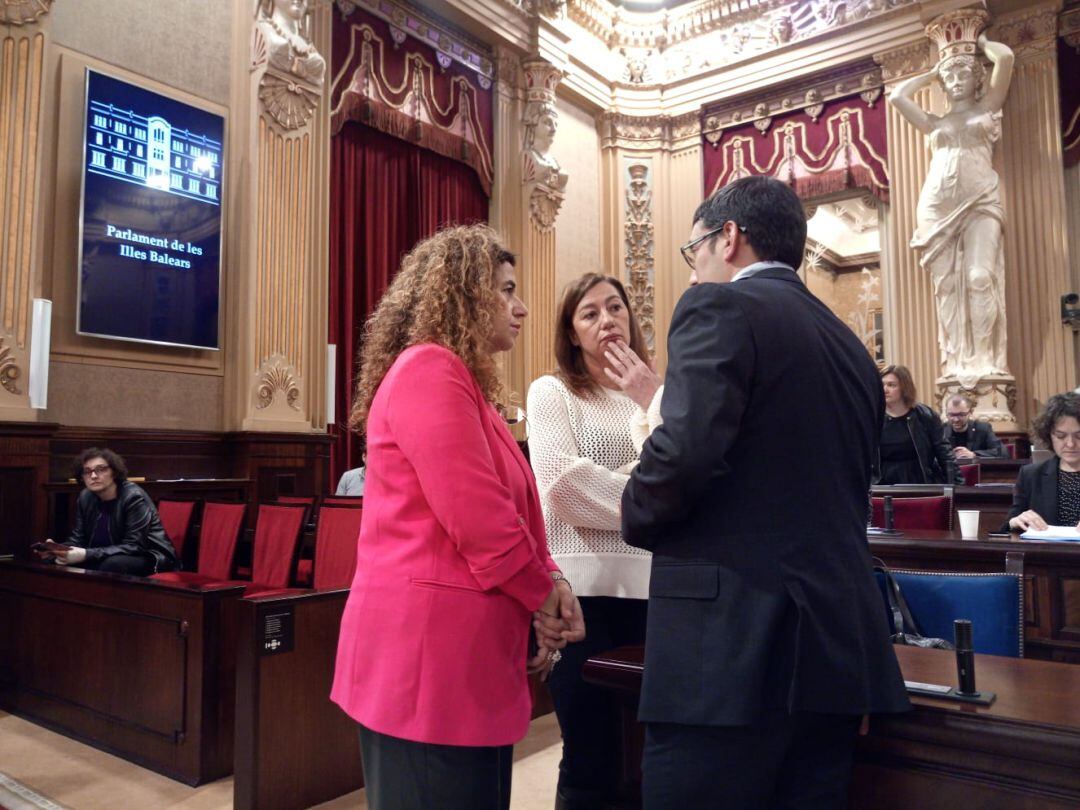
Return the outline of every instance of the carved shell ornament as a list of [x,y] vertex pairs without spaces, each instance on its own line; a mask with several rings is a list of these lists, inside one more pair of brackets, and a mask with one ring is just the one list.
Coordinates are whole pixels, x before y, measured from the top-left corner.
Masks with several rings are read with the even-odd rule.
[[0,338],[0,385],[11,394],[19,395],[21,392],[17,386],[16,382],[20,375],[20,369],[11,356],[11,347],[5,346],[2,338]]
[[20,25],[32,23],[49,11],[53,0],[0,0],[0,24],[7,25]]
[[319,102],[319,95],[300,84],[269,72],[264,75],[259,87],[259,97],[269,115],[285,129],[290,130],[304,126],[311,117]]
[[300,392],[296,379],[288,368],[281,364],[275,364],[264,370],[259,379],[259,383],[256,390],[257,402],[256,407],[261,410],[266,408],[273,404],[277,391],[284,392],[287,405],[294,410],[299,410],[298,400]]

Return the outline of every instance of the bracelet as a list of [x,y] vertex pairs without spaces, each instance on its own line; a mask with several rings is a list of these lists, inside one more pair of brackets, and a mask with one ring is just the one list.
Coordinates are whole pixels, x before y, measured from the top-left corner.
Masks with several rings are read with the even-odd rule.
[[559,571],[554,571],[550,573],[551,578],[554,583],[557,583],[561,581],[566,583],[567,587],[572,591],[572,586],[568,579]]

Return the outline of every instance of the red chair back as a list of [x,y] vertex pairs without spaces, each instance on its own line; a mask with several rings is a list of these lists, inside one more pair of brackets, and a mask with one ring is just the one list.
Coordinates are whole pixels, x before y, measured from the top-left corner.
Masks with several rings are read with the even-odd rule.
[[281,496],[272,501],[273,504],[298,505],[302,505],[305,507],[304,518],[304,522],[308,523],[312,521],[315,507],[316,496]]
[[307,508],[304,504],[288,505],[259,504],[253,543],[252,582],[271,587],[288,587],[291,582],[298,552],[300,539],[306,517]]
[[363,510],[359,508],[328,505],[324,503],[319,514],[316,533],[313,585],[314,589],[328,589],[350,587],[355,570],[358,538]]
[[958,468],[962,476],[964,485],[973,486],[979,484],[981,479],[981,469],[978,463],[962,465]]
[[325,496],[321,502],[321,506],[362,507],[363,503],[363,496]]
[[174,548],[178,559],[182,559],[183,551],[192,522],[196,501],[176,501],[161,499],[157,506],[158,515],[167,536]]
[[[893,496],[894,528],[900,530],[939,530],[946,531],[951,529],[952,499],[946,495],[926,497],[905,497]],[[884,527],[884,497],[872,497],[872,525],[876,527]]]
[[199,559],[197,569],[199,574],[217,579],[226,580],[231,578],[234,556],[246,509],[246,503],[206,503],[204,507],[199,537]]

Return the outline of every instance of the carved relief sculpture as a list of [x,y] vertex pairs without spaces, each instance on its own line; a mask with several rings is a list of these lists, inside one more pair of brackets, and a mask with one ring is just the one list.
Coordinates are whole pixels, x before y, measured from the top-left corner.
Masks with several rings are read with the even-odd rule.
[[524,64],[527,100],[523,121],[525,127],[522,178],[529,190],[530,213],[535,225],[544,231],[552,229],[561,204],[568,177],[561,169],[551,150],[558,123],[558,114],[554,106],[554,87],[561,78],[561,72],[546,62],[532,61]]
[[32,23],[48,12],[54,0],[0,0],[0,25],[20,25]]
[[[1007,375],[1004,283],[1003,214],[998,176],[992,166],[993,149],[1001,133],[1001,111],[1010,85],[1014,56],[1008,46],[988,40],[982,32],[989,18],[984,11],[966,9],[945,14],[928,25],[926,34],[938,44],[941,59],[933,69],[899,84],[890,100],[906,119],[929,137],[932,158],[916,211],[917,226],[910,245],[920,254],[920,265],[930,274],[935,297],[943,382],[956,381],[963,389],[974,389],[981,378]],[[942,82],[950,109],[943,117],[928,113],[915,102],[914,93],[935,81]],[[992,71],[988,74],[979,58],[979,50],[991,61]]]
[[259,85],[259,97],[269,115],[287,131],[304,126],[310,119],[322,93],[326,66],[325,61],[312,44],[308,30],[309,15],[308,0],[258,0],[252,68],[266,67]]
[[627,288],[631,306],[640,323],[647,345],[651,351],[655,344],[655,331],[654,327],[655,301],[653,278],[654,270],[654,226],[652,222],[652,192],[650,188],[648,163],[636,162],[628,166],[629,182],[626,192],[626,222],[624,227],[626,252]]

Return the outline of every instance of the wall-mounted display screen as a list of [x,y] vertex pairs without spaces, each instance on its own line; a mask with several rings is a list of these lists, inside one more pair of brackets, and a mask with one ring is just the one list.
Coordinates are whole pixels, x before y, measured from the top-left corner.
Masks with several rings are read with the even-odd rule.
[[207,349],[219,349],[218,337],[224,152],[224,117],[89,69],[87,73],[77,325],[80,334],[124,340]]

